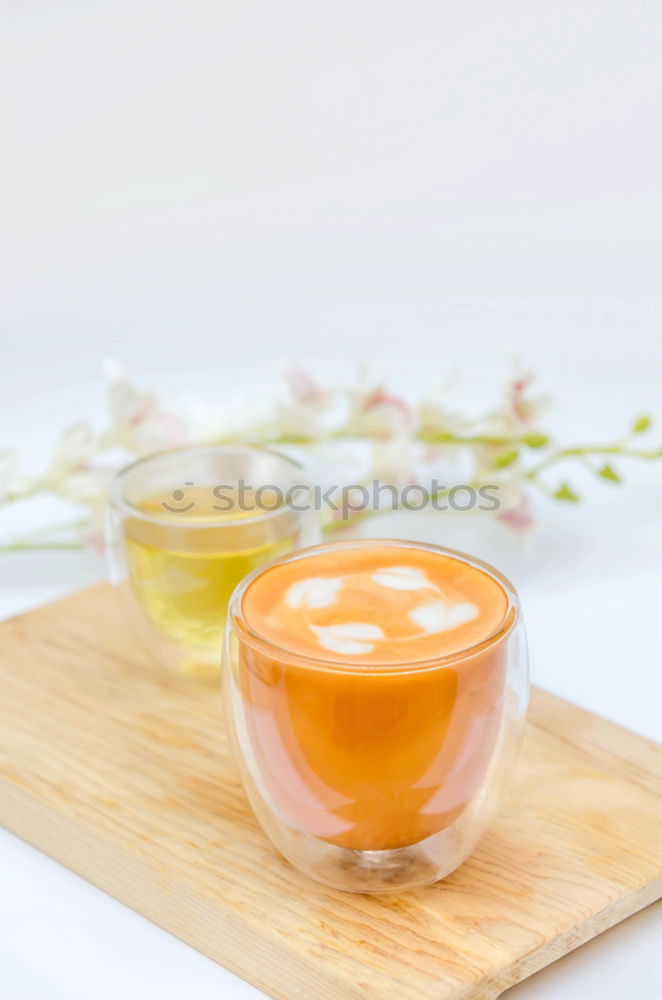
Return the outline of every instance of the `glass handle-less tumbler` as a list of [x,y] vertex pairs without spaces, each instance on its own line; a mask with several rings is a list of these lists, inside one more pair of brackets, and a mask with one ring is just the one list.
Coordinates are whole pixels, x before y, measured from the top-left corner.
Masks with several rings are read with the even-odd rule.
[[238,582],[255,568],[281,554],[320,541],[319,517],[314,510],[303,469],[295,460],[277,452],[259,447],[218,445],[175,449],[143,457],[120,472],[112,485],[107,517],[107,537],[111,581],[117,586],[127,616],[146,649],[161,664],[182,675],[209,678],[219,677],[222,641],[229,599]]
[[[225,638],[223,680],[226,721],[247,794],[259,821],[276,847],[294,866],[317,881],[341,889],[367,893],[396,892],[438,881],[459,866],[475,847],[513,769],[529,697],[526,642],[518,599],[512,585],[498,572],[478,560],[434,546],[403,541],[364,541],[331,543],[278,559],[242,582],[232,597]],[[442,600],[417,609],[416,577],[399,563],[444,557],[457,573],[476,572],[502,593],[503,613],[496,629],[450,655],[428,656],[424,661],[394,662],[387,644],[384,661],[362,662],[361,653],[381,629],[373,623],[356,624],[357,613],[350,603],[334,625],[328,597],[342,586],[338,576],[339,561],[359,549],[361,558],[371,555],[371,547],[384,546],[394,567],[372,577],[397,589],[382,592],[389,605],[369,605],[396,636],[415,619],[430,631],[430,607],[440,609]],[[290,589],[290,615],[307,598],[311,628],[341,654],[304,655],[299,641],[291,642],[284,631],[275,642],[272,618],[259,620],[246,614],[246,597],[253,585],[271,573],[274,592],[283,591],[275,571],[298,568],[303,581]],[[427,652],[434,647],[434,636],[424,633]],[[403,607],[403,622],[398,622],[397,601]]]

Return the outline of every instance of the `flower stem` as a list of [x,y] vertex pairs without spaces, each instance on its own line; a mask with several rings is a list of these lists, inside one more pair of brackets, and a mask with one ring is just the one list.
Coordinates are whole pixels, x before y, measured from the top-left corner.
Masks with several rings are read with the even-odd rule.
[[60,542],[54,541],[32,542],[21,540],[0,546],[0,553],[7,553],[23,551],[40,551],[59,550],[80,551],[84,550],[84,545],[79,542]]
[[0,553],[4,553],[20,551],[72,550],[82,550],[86,547],[82,542],[71,540],[60,540],[56,538],[49,538],[44,536],[56,536],[62,533],[81,529],[90,523],[88,518],[79,518],[74,520],[53,525],[45,525],[38,527],[9,543],[0,544]]
[[503,447],[509,445],[520,444],[522,439],[520,435],[504,436],[497,436],[484,434],[468,435],[458,435],[451,433],[421,433],[417,435],[418,440],[426,444],[451,444],[460,446],[478,444],[483,444]]
[[534,482],[540,473],[558,462],[568,458],[587,458],[593,455],[616,455],[628,458],[635,458],[647,460],[654,460],[662,457],[662,449],[653,450],[637,449],[618,444],[602,446],[581,446],[558,449],[547,456],[526,472],[526,478]]

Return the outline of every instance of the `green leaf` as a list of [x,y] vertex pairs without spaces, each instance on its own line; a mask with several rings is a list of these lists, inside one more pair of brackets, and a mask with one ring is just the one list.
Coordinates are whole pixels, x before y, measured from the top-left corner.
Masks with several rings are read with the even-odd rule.
[[565,481],[553,495],[557,499],[572,502],[579,502],[581,498],[572,489]]
[[494,468],[505,468],[513,464],[517,460],[519,453],[517,449],[513,449],[502,452],[494,458]]
[[637,418],[633,424],[632,429],[633,433],[637,434],[645,432],[651,425],[652,421],[649,416],[644,414]]
[[608,462],[598,470],[598,475],[607,480],[616,483],[621,483],[621,478],[614,468]]
[[548,435],[540,432],[532,432],[520,438],[521,442],[530,448],[535,449],[544,447],[549,444],[550,440]]

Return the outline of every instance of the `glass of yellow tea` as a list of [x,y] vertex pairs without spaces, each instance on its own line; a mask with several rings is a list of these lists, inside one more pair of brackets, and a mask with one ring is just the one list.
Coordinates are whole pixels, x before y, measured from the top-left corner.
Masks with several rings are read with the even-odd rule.
[[221,646],[229,598],[239,582],[260,565],[290,551],[319,541],[319,515],[313,510],[312,493],[300,464],[277,451],[249,446],[218,446],[175,449],[146,456],[123,469],[114,480],[108,509],[107,530],[111,580],[117,587],[127,614],[144,644],[156,659],[182,675],[210,678],[220,675]]

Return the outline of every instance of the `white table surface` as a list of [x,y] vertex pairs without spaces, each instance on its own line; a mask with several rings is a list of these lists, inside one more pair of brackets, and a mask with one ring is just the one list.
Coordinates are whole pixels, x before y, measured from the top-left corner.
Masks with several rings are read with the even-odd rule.
[[[661,219],[659,118],[661,20],[654,4],[632,0],[547,5],[482,1],[466,5],[339,0],[333,4],[144,0],[128,3],[6,3],[2,88],[10,93],[0,162],[2,307],[1,444],[16,446],[36,468],[63,423],[102,411],[101,358],[119,356],[141,381],[168,391],[223,399],[239,385],[247,366],[277,358],[315,357],[318,369],[350,378],[350,360],[364,359],[412,394],[456,376],[458,406],[490,406],[513,355],[540,374],[540,388],[558,401],[546,424],[564,440],[612,439],[642,409],[662,417]],[[629,482],[618,488],[572,473],[587,502],[571,508],[536,500],[537,528],[522,542],[494,524],[463,517],[414,515],[371,524],[370,531],[440,540],[489,559],[511,576],[521,593],[528,625],[533,681],[657,740],[661,737],[662,678],[659,627],[662,590],[662,469],[622,465]],[[0,991],[11,1000],[255,997],[262,994],[16,838],[0,837]],[[513,1000],[658,998],[662,993],[659,903],[512,990]],[[0,555],[0,614],[10,615],[98,579],[104,568],[92,554]],[[55,512],[49,503],[35,502],[0,514],[3,540]]]

